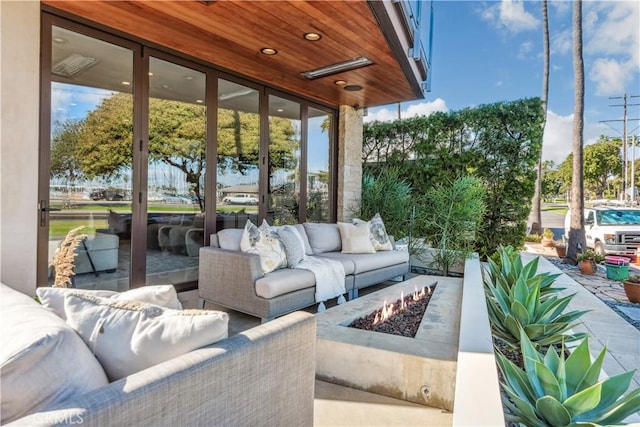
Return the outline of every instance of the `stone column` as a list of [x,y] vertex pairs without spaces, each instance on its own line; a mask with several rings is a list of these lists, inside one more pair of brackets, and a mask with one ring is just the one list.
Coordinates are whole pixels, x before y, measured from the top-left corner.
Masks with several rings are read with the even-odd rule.
[[353,216],[353,210],[361,198],[363,129],[363,113],[362,109],[356,109],[350,106],[342,105],[339,111],[338,150],[338,169],[337,220],[342,222],[350,220]]

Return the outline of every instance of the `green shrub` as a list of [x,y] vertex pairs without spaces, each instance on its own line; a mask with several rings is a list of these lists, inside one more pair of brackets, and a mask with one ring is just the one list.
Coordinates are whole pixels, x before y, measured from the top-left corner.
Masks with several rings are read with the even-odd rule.
[[538,234],[527,234],[525,237],[525,241],[528,242],[536,243],[540,243],[541,241],[542,236]]
[[521,350],[524,361],[524,371],[497,351],[497,360],[502,376],[502,386],[512,401],[504,402],[511,412],[505,416],[510,421],[517,422],[527,426],[567,426],[590,425],[611,425],[620,424],[628,416],[638,411],[640,407],[640,388],[626,394],[635,371],[630,371],[602,380],[599,377],[606,350],[606,345],[593,362],[591,361],[587,337],[582,341],[565,361],[564,345],[559,356],[553,346],[549,347],[545,355],[540,355],[522,328],[520,332]]

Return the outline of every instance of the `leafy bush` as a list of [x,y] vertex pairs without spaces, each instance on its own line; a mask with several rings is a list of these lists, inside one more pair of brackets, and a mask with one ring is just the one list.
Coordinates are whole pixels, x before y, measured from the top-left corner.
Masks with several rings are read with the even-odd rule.
[[512,348],[518,348],[520,344],[520,330],[523,329],[528,338],[538,347],[584,338],[585,333],[568,334],[577,319],[587,311],[573,311],[563,314],[573,295],[560,298],[553,294],[560,289],[550,287],[558,276],[546,273],[536,274],[538,257],[523,266],[519,255],[515,256],[513,248],[501,248],[501,270],[490,258],[488,277],[484,281],[487,298],[487,306],[493,335]]
[[588,339],[584,339],[565,360],[564,345],[559,356],[553,346],[549,347],[545,355],[539,354],[534,345],[529,339],[525,331],[520,329],[521,350],[524,361],[524,371],[497,351],[497,360],[502,376],[502,387],[512,400],[504,403],[512,413],[505,416],[508,420],[528,426],[610,425],[619,424],[628,416],[638,411],[640,404],[640,388],[626,394],[635,371],[630,371],[602,380],[599,377],[606,350],[606,345],[593,362],[590,358]]
[[525,241],[527,242],[540,243],[541,241],[542,236],[538,234],[527,234],[525,237]]
[[411,197],[411,186],[401,178],[399,172],[393,169],[384,170],[376,176],[364,174],[362,185],[362,195],[358,205],[353,207],[352,211],[356,216],[365,220],[371,219],[376,213],[380,214],[383,220],[388,234],[393,235],[396,240],[407,236],[408,232],[410,215],[413,205]]

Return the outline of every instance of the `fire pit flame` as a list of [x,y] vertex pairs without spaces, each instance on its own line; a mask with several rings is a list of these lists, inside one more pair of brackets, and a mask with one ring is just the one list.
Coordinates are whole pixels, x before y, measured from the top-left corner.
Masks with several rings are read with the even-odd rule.
[[[408,308],[404,296],[404,292],[401,291],[400,303],[399,307],[394,309],[394,304],[387,303],[387,300],[384,301],[382,309],[376,313],[373,321],[373,325],[377,325],[384,322],[392,316]],[[431,286],[435,286],[438,282],[435,282],[430,285],[423,287],[419,292],[416,285],[414,287],[414,291],[410,298],[414,301],[418,301],[426,295],[430,295],[432,292]]]

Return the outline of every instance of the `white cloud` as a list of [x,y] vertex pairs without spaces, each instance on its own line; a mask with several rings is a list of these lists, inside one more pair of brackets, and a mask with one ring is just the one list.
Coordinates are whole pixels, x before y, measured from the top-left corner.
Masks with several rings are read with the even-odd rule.
[[563,15],[569,12],[570,12],[572,4],[571,2],[561,0],[553,1],[553,0],[548,3],[555,10],[558,15]]
[[525,10],[524,1],[512,0],[502,0],[500,3],[491,5],[480,13],[483,18],[499,28],[504,28],[513,33],[517,33],[523,31],[535,29],[540,21],[531,14]]
[[572,30],[567,29],[556,34],[550,36],[550,52],[552,55],[556,54],[563,55],[568,53],[572,51],[573,43],[572,34]]
[[[424,102],[409,105],[406,109],[401,111],[401,118],[407,118],[425,115],[425,117],[435,112],[446,112],[449,110],[444,99],[438,98],[430,102]],[[373,109],[369,110],[368,115],[363,118],[364,122],[381,121],[392,121],[398,119],[397,109],[385,107],[379,109]]]
[[[573,119],[573,114],[565,116],[561,116],[549,110],[547,116],[547,120],[543,139],[542,160],[551,160],[558,164],[565,160],[572,151]],[[601,135],[609,133],[606,125],[601,123],[585,123],[584,132],[584,145],[594,144]]]
[[520,44],[517,56],[517,58],[523,60],[530,59],[531,57],[531,52],[533,49],[533,43],[530,41],[525,41]]
[[591,59],[592,64],[588,78],[596,84],[596,95],[619,95],[625,91],[632,91],[637,90],[640,73],[640,10],[640,3],[636,2],[618,1],[620,2],[587,2],[585,7],[587,12],[583,30],[584,34],[584,52],[586,57],[585,61]]

